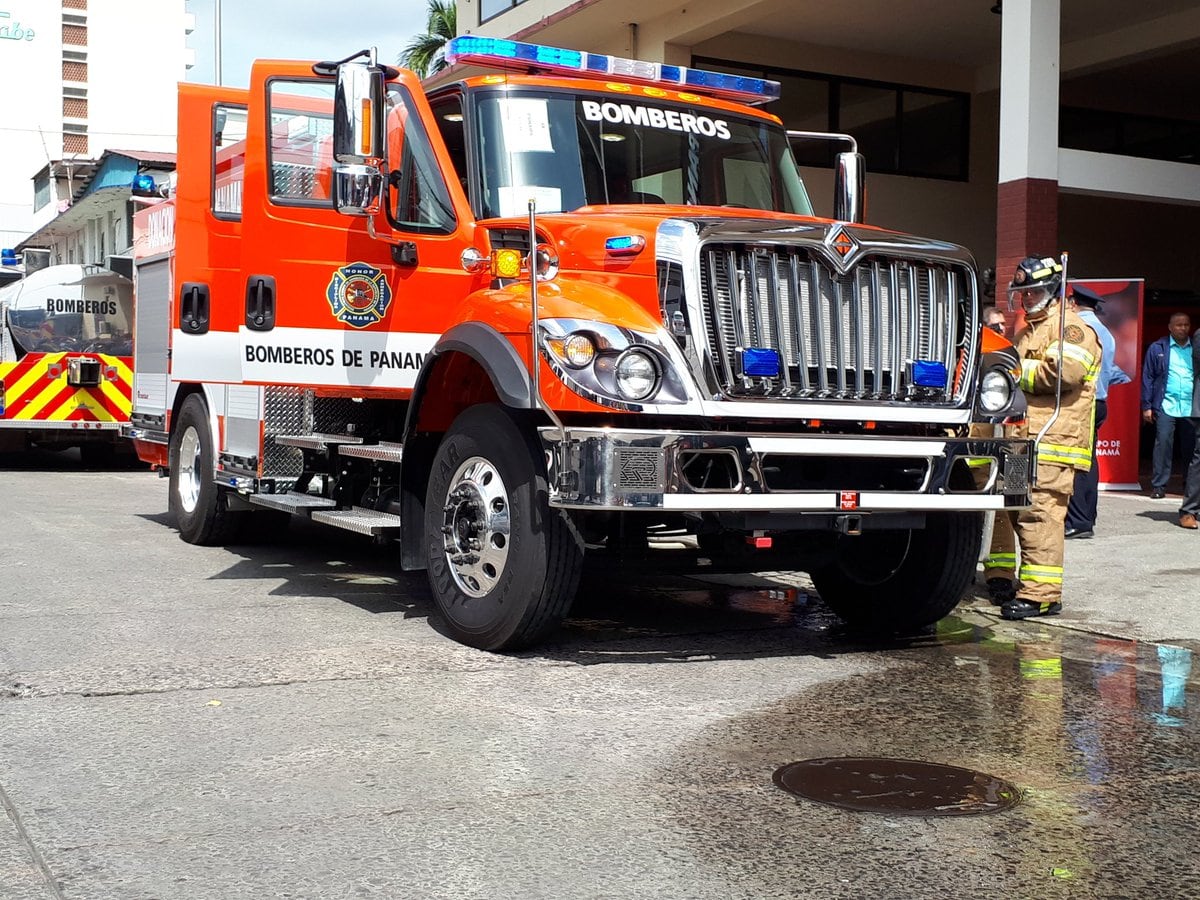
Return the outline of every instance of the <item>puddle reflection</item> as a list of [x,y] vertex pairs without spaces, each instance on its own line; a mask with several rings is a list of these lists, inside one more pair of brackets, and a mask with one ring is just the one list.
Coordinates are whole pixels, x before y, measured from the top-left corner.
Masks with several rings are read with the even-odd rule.
[[[763,896],[823,896],[852,884],[855,896],[894,896],[887,872],[898,867],[924,894],[941,889],[949,896],[1089,896],[1194,895],[1200,868],[1193,845],[1200,822],[1200,735],[1192,693],[1197,686],[1192,647],[1092,636],[1062,629],[1003,624],[968,611],[940,622],[926,639],[881,652],[886,671],[853,677],[787,698],[774,706],[717,725],[671,762],[671,769],[707,772],[715,788],[704,794],[689,792],[679,818],[706,848],[720,844],[720,835],[752,826],[756,833],[803,834],[803,851],[795,861],[739,843],[743,858],[720,863],[739,878],[753,877],[757,866],[771,866],[776,877],[763,881]],[[746,784],[769,784],[774,769],[794,760],[865,755],[925,761],[983,771],[1011,782],[1023,791],[1024,800],[1008,812],[974,821],[919,819],[836,810],[778,792],[774,796],[746,795]]]

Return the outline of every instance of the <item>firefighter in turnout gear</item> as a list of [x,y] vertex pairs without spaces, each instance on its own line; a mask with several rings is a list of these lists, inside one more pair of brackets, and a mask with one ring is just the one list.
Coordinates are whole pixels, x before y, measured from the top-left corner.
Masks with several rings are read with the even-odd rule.
[[[1087,471],[1091,467],[1095,386],[1101,360],[1101,348],[1095,332],[1072,310],[1060,310],[1064,268],[1053,258],[1028,257],[1019,263],[1009,288],[1010,305],[1020,302],[1026,321],[1013,341],[1023,360],[1020,385],[1027,397],[1028,411],[1025,423],[1014,427],[1016,437],[1036,437],[1045,430],[1037,446],[1037,472],[1032,506],[1015,517],[997,514],[990,553],[985,563],[988,590],[1006,620],[1056,614],[1061,611],[1064,545],[1064,522],[1076,470]],[[1020,548],[1019,590],[1013,581],[1018,543]]]

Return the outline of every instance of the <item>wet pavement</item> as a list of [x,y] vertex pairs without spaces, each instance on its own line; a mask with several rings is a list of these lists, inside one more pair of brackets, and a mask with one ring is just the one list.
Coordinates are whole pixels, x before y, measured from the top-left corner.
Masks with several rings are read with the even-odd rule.
[[[593,560],[573,617],[555,639],[535,652],[499,657],[462,648],[440,635],[423,582],[359,539],[305,525],[253,547],[197,548],[182,545],[164,515],[165,485],[145,472],[2,471],[0,651],[0,898],[400,898],[1185,897],[1200,894],[1197,675],[1194,640],[1142,641],[1092,632],[1080,618],[1008,623],[977,599],[926,633],[883,642],[845,630],[800,575],[673,571],[657,557],[625,568]],[[938,818],[846,810],[798,797],[776,784],[776,772],[794,762],[864,756],[958,766],[1010,782],[1022,793],[1014,808],[985,815]],[[1195,633],[1196,623],[1179,621],[1176,634]]]

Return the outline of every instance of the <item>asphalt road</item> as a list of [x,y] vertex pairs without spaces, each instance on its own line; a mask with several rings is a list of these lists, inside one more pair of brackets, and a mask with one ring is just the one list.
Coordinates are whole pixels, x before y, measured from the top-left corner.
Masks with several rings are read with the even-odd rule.
[[[573,618],[554,642],[534,653],[499,657],[461,647],[440,634],[422,575],[403,574],[384,547],[305,523],[253,545],[205,549],[181,543],[166,515],[165,482],[142,470],[86,471],[68,454],[0,461],[0,900],[59,898],[706,898],[960,896],[1186,896],[1200,875],[1195,856],[1198,738],[1191,653],[1200,629],[1195,600],[1200,538],[1173,526],[1172,501],[1104,497],[1098,538],[1069,545],[1067,613],[1055,622],[1000,623],[979,599],[927,635],[879,646],[848,635],[798,578],[772,574],[699,578],[591,565]],[[1015,810],[994,815],[939,819],[854,813],[796,798],[772,784],[774,770],[797,759],[872,754],[965,766],[1011,780],[1025,793]]]

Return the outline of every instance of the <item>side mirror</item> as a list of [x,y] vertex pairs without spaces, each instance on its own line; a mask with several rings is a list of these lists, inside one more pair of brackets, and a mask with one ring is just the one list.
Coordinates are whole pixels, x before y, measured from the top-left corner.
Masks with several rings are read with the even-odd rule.
[[383,71],[372,62],[345,61],[338,66],[334,108],[333,156],[336,163],[333,170],[333,199],[335,207],[342,215],[369,216],[380,212],[385,179],[379,168],[385,157],[384,111],[385,77]]
[[835,183],[834,218],[843,222],[861,223],[864,218],[865,194],[865,163],[863,155],[853,151],[837,153],[835,164]]
[[384,98],[385,84],[383,70],[366,62],[352,61],[338,65],[334,110],[334,132],[333,149],[335,162],[343,164],[379,166],[384,156]]
[[377,167],[363,165],[339,165],[334,167],[333,176],[333,197],[334,205],[338,212],[345,215],[360,216],[369,216],[377,214],[381,210],[384,182],[384,177]]
[[836,154],[835,162],[834,201],[834,220],[860,224],[863,220],[865,209],[865,158],[857,152],[857,142],[851,135],[842,133],[788,130],[789,141],[804,140],[817,140],[836,143],[849,146],[850,150]]

